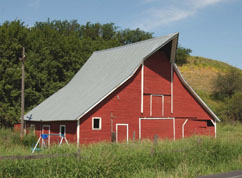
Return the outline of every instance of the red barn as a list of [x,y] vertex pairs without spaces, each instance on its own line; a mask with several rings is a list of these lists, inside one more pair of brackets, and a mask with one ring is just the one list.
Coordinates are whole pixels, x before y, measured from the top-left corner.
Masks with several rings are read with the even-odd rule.
[[[153,138],[155,134],[161,139],[167,138],[176,140],[177,139],[197,134],[216,136],[216,121],[220,121],[217,117],[186,82],[179,71],[175,63],[175,56],[178,40],[178,33],[151,39],[123,46],[95,52],[69,83],[44,101],[25,115],[26,127],[31,127],[35,129],[35,133],[38,137],[42,133],[65,134],[68,141],[80,144],[95,142],[116,140],[117,142],[128,141],[134,138],[139,139]],[[55,140],[54,136],[49,136],[49,143]]]

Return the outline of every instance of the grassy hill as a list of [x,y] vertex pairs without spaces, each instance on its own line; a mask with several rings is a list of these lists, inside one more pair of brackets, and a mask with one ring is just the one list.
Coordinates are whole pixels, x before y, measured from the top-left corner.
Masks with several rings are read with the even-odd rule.
[[216,111],[220,104],[223,104],[220,102],[215,100],[211,97],[212,93],[214,90],[214,86],[213,84],[215,79],[219,73],[221,74],[225,74],[229,69],[233,68],[233,67],[226,63],[219,61],[197,56],[191,56],[187,59],[187,63],[179,67],[180,70],[185,79],[189,84],[199,95],[208,105],[212,110]]

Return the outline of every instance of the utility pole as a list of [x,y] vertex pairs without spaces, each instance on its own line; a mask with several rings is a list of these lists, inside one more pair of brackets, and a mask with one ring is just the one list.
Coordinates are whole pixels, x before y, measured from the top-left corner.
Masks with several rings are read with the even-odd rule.
[[21,90],[21,124],[20,137],[23,138],[24,134],[24,77],[25,73],[24,68],[24,61],[26,57],[25,54],[25,49],[23,46],[22,54],[22,58],[19,58],[19,59],[22,63],[22,75]]

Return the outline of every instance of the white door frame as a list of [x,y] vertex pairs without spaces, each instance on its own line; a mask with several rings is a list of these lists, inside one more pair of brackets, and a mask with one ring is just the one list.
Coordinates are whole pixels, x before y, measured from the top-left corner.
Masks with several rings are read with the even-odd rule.
[[48,131],[48,135],[49,133],[48,138],[48,145],[50,145],[50,129],[50,125],[42,125],[42,130],[42,134],[45,134],[43,133],[44,129],[43,128],[46,127],[48,127],[49,128]]
[[177,139],[176,138],[175,133],[176,128],[175,130],[175,118],[168,118],[170,117],[166,118],[161,118],[163,117],[159,118],[139,118],[139,138],[141,141],[141,120],[173,120],[173,140]]
[[126,137],[127,144],[128,143],[129,133],[129,129],[128,124],[124,124],[118,123],[116,125],[116,142],[118,142],[118,126],[126,126],[127,130]]

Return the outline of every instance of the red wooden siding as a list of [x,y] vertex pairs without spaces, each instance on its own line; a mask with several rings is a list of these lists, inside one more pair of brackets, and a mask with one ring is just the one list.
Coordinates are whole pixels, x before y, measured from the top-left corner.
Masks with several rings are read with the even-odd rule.
[[207,121],[193,120],[189,120],[186,124],[184,128],[184,132],[185,136],[186,137],[194,135],[206,135],[213,136],[214,134],[214,127],[208,126],[207,125]]
[[165,53],[158,51],[150,57],[144,62],[144,93],[161,94],[170,94],[171,90],[170,88],[171,74],[171,67],[170,63],[165,54]]
[[173,128],[173,119],[142,119],[141,122],[141,138],[144,139],[154,139],[154,135],[157,135],[159,139],[174,139]]
[[125,125],[118,125],[116,132],[117,132],[117,139],[116,137],[117,141],[118,142],[126,142],[127,140],[127,131],[128,127]]

